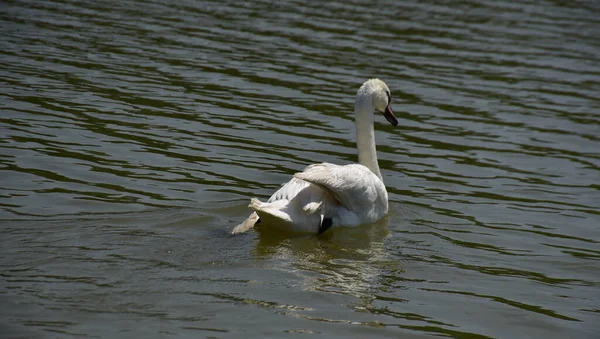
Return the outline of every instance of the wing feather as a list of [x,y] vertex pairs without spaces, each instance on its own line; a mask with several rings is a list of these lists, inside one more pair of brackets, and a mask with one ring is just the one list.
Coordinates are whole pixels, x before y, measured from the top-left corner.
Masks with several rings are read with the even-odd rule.
[[270,197],[267,202],[271,202],[279,200],[291,200],[301,191],[309,185],[309,183],[295,178],[293,178],[285,184]]
[[[371,208],[376,200],[382,198],[380,195],[381,190],[385,191],[383,184],[377,176],[365,166],[356,164],[342,166],[326,163],[309,165],[303,172],[296,173],[294,177],[318,186],[328,191],[348,209],[352,211],[359,211]],[[387,195],[384,199],[387,201]]]

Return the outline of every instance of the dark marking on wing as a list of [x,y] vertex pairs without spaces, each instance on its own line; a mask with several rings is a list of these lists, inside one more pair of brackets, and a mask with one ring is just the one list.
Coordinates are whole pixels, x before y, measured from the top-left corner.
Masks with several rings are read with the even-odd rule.
[[331,228],[332,224],[332,219],[330,218],[324,218],[321,225],[320,226],[318,232],[318,234],[321,234]]

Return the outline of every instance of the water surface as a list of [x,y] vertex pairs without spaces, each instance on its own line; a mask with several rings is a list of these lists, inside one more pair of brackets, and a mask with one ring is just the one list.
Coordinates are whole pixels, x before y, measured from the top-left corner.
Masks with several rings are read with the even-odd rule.
[[[463,338],[593,338],[600,330],[600,184],[600,8],[594,2],[518,1],[407,2],[237,1],[82,1],[8,1],[0,5],[0,206],[0,329],[5,337],[211,338],[285,337],[306,334],[330,338],[450,337]],[[331,231],[319,236],[280,237],[263,231],[230,237],[229,230],[246,217],[249,197],[266,198],[293,174],[312,162],[356,162],[352,108],[357,87],[369,77],[381,77],[389,86],[400,125],[394,128],[378,115],[375,124],[380,164],[390,196],[390,216],[375,225]]]

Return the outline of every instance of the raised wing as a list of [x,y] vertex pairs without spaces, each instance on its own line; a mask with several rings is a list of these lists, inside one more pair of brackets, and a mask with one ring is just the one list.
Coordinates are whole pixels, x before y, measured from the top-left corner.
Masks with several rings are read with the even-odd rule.
[[294,174],[296,178],[312,183],[328,191],[343,205],[350,211],[359,212],[367,212],[383,203],[387,208],[387,195],[385,187],[379,178],[365,166],[356,164],[342,166],[326,163],[309,165],[304,171]]
[[301,191],[309,185],[307,182],[293,178],[285,184],[269,198],[267,202],[272,202],[278,200],[291,200]]

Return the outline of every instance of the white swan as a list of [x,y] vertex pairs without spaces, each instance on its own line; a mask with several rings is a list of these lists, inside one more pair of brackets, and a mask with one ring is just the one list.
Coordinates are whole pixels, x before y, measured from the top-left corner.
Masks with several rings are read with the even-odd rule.
[[265,202],[252,198],[249,206],[254,212],[247,219],[232,230],[233,234],[247,231],[259,222],[267,227],[278,227],[297,232],[321,233],[332,227],[357,225],[376,222],[388,213],[388,195],[382,178],[377,159],[373,124],[374,110],[381,112],[392,125],[396,126],[398,122],[392,111],[390,104],[391,100],[390,90],[384,82],[378,79],[370,79],[362,84],[357,93],[354,110],[359,164],[353,164],[342,166],[326,163],[310,165],[302,172],[296,173],[292,179],[284,185]]

